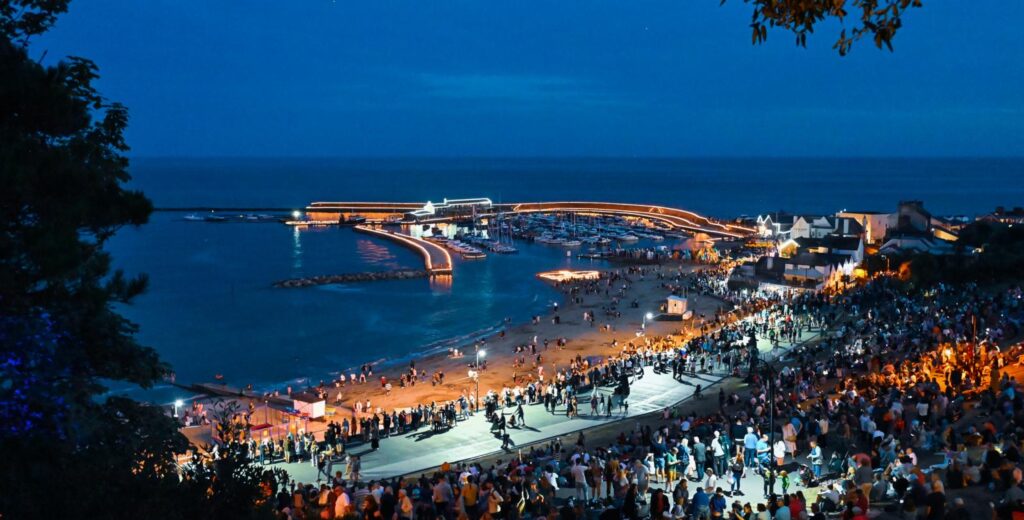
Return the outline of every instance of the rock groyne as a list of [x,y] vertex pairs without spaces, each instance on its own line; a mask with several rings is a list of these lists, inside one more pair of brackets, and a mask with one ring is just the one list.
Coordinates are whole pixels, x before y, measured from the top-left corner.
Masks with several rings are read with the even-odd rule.
[[431,277],[431,273],[425,270],[395,270],[391,271],[352,273],[331,275],[323,275],[278,281],[273,283],[273,287],[282,288],[298,288],[332,284],[364,282],[390,280],[399,280]]

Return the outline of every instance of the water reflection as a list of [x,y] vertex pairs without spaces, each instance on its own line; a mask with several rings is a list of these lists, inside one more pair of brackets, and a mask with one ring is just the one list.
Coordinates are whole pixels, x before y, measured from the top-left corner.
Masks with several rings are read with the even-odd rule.
[[293,233],[292,256],[292,267],[296,270],[301,270],[303,265],[303,254],[301,238],[301,232],[299,226],[293,226]]
[[386,246],[380,243],[366,239],[359,239],[356,243],[356,248],[357,254],[360,260],[368,265],[386,267],[390,269],[400,269],[401,265],[397,261],[397,256]]
[[433,294],[451,294],[453,279],[452,275],[436,275],[431,277],[430,278],[430,288]]

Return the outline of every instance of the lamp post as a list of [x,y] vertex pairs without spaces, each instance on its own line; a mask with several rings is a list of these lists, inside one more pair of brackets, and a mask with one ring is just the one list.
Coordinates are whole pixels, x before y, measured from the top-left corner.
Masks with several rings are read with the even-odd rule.
[[174,417],[177,418],[179,417],[179,408],[183,406],[183,400],[179,399],[176,399],[174,403]]
[[474,409],[478,411],[481,398],[479,380],[480,376],[479,372],[480,368],[480,360],[486,356],[486,350],[477,350],[476,357],[475,370],[471,371],[471,377],[475,378],[476,388],[474,403]]
[[751,334],[748,341],[748,346],[750,349],[750,372],[749,376],[752,380],[754,374],[759,364],[763,366],[762,374],[768,379],[768,394],[769,442],[768,440],[769,452],[768,476],[769,482],[769,496],[774,495],[774,489],[777,467],[775,453],[775,419],[774,415],[776,390],[775,385],[775,375],[774,368],[765,360],[760,358],[757,348],[757,340],[755,335]]
[[646,329],[646,322],[652,320],[654,316],[652,312],[648,312],[644,315],[642,323],[642,329],[645,333]]
[[292,213],[292,217],[297,220],[298,219],[300,218],[301,214],[302,213],[298,210],[294,210]]

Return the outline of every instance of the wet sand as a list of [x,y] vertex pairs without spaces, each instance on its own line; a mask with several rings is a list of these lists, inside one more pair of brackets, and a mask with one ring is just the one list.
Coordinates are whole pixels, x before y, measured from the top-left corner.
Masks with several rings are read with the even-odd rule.
[[[584,357],[617,355],[627,341],[636,340],[646,312],[659,313],[671,291],[661,284],[670,283],[676,272],[691,273],[696,266],[687,264],[667,263],[661,266],[646,266],[651,271],[642,278],[637,274],[628,276],[629,286],[616,307],[622,316],[614,317],[606,316],[603,308],[610,307],[624,280],[617,281],[607,297],[603,294],[582,294],[583,303],[573,303],[568,296],[568,288],[562,287],[563,297],[558,309],[559,324],[552,323],[555,312],[551,309],[541,316],[539,323],[512,324],[502,339],[497,335],[489,337],[482,348],[486,353],[487,369],[480,372],[480,393],[514,386],[513,377],[522,385],[537,379],[537,372],[532,367],[533,357],[529,351],[516,355],[515,346],[529,345],[537,337],[537,351],[543,358],[545,379],[566,366],[578,355]],[[445,353],[417,359],[416,369],[428,371],[427,381],[417,381],[415,386],[398,387],[399,376],[408,370],[408,365],[382,368],[374,371],[373,378],[362,384],[348,384],[339,389],[330,384],[328,406],[335,406],[337,391],[342,391],[342,406],[336,411],[338,420],[346,414],[352,415],[352,403],[369,399],[372,407],[387,410],[407,408],[422,403],[450,401],[475,392],[476,383],[467,375],[476,355],[472,345],[465,345],[461,358],[451,358]],[[715,298],[691,295],[688,303],[694,314],[712,316],[722,303]],[[679,321],[655,321],[647,324],[647,334],[661,336],[681,333],[687,325]],[[387,396],[379,381],[382,374],[392,383],[391,395]],[[438,370],[445,374],[443,385],[431,385],[431,378]],[[513,366],[515,358],[526,355],[526,365],[518,368]],[[583,317],[585,311],[593,311],[595,318],[593,327]],[[557,346],[557,338],[565,338],[568,342],[562,349]],[[611,325],[612,331],[602,331],[602,325]],[[659,269],[667,279],[657,279]],[[618,341],[619,347],[612,347],[613,338]],[[546,350],[543,345],[545,338],[550,342]],[[633,299],[638,302],[637,308],[630,305]],[[620,269],[604,269],[606,273]]]

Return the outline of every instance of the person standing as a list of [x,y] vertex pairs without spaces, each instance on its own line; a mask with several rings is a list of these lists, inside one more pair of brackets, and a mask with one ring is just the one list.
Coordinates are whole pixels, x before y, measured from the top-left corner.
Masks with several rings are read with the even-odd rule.
[[706,445],[701,442],[699,437],[694,436],[694,444],[692,448],[694,461],[696,468],[696,473],[699,478],[703,476],[706,462],[707,450]]
[[809,458],[815,479],[820,479],[822,474],[822,467],[824,460],[823,452],[821,447],[814,441],[810,441],[810,447]]
[[467,481],[461,490],[461,497],[463,501],[463,506],[467,514],[471,520],[475,520],[479,516],[478,509],[478,502],[480,495],[480,488],[476,481],[476,476],[471,475],[467,477]]
[[398,520],[413,520],[413,512],[414,510],[412,501],[408,495],[407,490],[403,488],[399,490],[398,507]]
[[441,517],[448,518],[448,508],[454,497],[453,491],[447,479],[447,476],[442,475],[432,488],[432,497],[436,513]]
[[724,447],[722,445],[722,440],[718,431],[715,431],[713,440],[711,442],[712,460],[713,462],[712,467],[716,475],[723,476],[726,474],[727,459]]
[[776,466],[780,467],[784,465],[784,461],[786,453],[786,443],[782,439],[778,439],[775,443],[773,447],[773,454],[776,460]]
[[747,467],[755,467],[756,463],[758,436],[754,432],[754,428],[748,426],[746,435],[743,437],[744,455],[744,462]]
[[582,457],[578,457],[573,463],[570,471],[573,479],[575,491],[575,496],[577,500],[581,500],[585,502],[589,500],[587,484],[586,483],[588,466],[583,464]]

